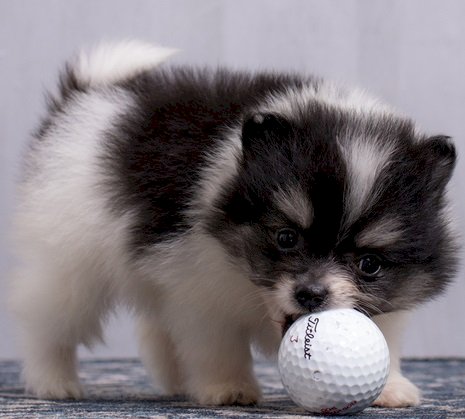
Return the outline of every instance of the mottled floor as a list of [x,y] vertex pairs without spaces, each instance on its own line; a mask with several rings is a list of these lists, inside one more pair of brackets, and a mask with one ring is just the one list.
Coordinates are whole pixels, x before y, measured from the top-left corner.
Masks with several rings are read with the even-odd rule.
[[[198,406],[182,398],[171,398],[159,396],[151,386],[143,368],[138,360],[97,360],[82,362],[81,375],[89,394],[85,401],[42,401],[25,395],[19,376],[19,363],[15,361],[0,361],[0,418],[60,417],[65,418],[143,418],[153,417],[184,418],[226,417],[269,418],[308,416],[290,400],[283,389],[276,368],[269,363],[259,362],[256,369],[264,390],[264,401],[257,407],[221,407],[215,408]],[[358,416],[365,418],[465,418],[465,359],[435,359],[431,360],[405,360],[403,366],[406,375],[423,390],[423,403],[419,408],[392,409],[368,408]]]

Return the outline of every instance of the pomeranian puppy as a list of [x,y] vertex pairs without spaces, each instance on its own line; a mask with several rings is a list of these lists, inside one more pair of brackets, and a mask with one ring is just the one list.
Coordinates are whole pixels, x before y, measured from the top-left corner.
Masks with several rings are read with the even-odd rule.
[[260,400],[260,389],[253,372],[251,346],[269,355],[276,352],[283,332],[296,318],[305,313],[335,308],[354,308],[372,317],[386,336],[392,358],[389,380],[376,404],[393,407],[419,404],[419,390],[400,373],[399,343],[405,311],[439,294],[453,277],[457,264],[453,230],[449,227],[446,188],[454,167],[457,153],[448,136],[425,136],[412,122],[359,90],[346,89],[317,78],[293,74],[197,69],[180,66],[159,66],[173,51],[133,41],[99,47],[70,61],[61,76],[58,93],[50,96],[48,112],[27,148],[15,227],[20,268],[14,278],[11,302],[22,327],[21,341],[24,352],[24,375],[27,390],[42,398],[78,398],[83,395],[76,369],[76,346],[82,344],[89,346],[102,339],[102,324],[116,303],[128,305],[137,319],[141,357],[154,379],[169,393],[186,394],[202,404],[252,404]]

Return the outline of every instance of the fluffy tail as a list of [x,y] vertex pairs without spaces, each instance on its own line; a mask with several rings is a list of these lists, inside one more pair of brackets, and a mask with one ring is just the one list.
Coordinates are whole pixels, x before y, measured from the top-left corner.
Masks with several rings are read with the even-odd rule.
[[114,83],[133,76],[141,72],[156,66],[177,52],[177,50],[157,46],[139,41],[126,41],[113,44],[101,44],[88,53],[82,52],[76,57],[74,61],[70,62],[68,68],[73,72],[74,76],[80,85],[88,87]]
[[65,100],[75,91],[85,91],[90,88],[112,84],[131,77],[156,66],[179,51],[175,49],[166,48],[139,41],[124,41],[116,43],[102,43],[88,52],[81,52],[73,59],[69,61],[60,77],[59,96],[51,98],[53,104],[57,105]]

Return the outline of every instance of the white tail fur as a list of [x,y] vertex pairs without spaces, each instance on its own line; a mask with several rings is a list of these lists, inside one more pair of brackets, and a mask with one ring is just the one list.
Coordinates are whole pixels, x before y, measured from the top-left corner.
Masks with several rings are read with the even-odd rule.
[[178,50],[169,48],[162,47],[139,41],[132,40],[115,43],[101,43],[89,52],[82,52],[78,54],[74,61],[70,63],[70,68],[78,83],[84,86],[94,86],[114,83],[137,74],[160,64],[179,51]]

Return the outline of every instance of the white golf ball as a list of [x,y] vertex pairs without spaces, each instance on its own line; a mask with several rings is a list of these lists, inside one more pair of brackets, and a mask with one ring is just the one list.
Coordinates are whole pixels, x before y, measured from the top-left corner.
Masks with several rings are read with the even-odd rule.
[[349,414],[358,412],[369,406],[380,394],[386,382],[389,371],[389,351],[383,335],[376,325],[366,316],[352,309],[337,309],[303,316],[291,325],[282,340],[279,351],[278,360],[279,371],[285,388],[294,402],[311,412],[330,415],[339,414]]

